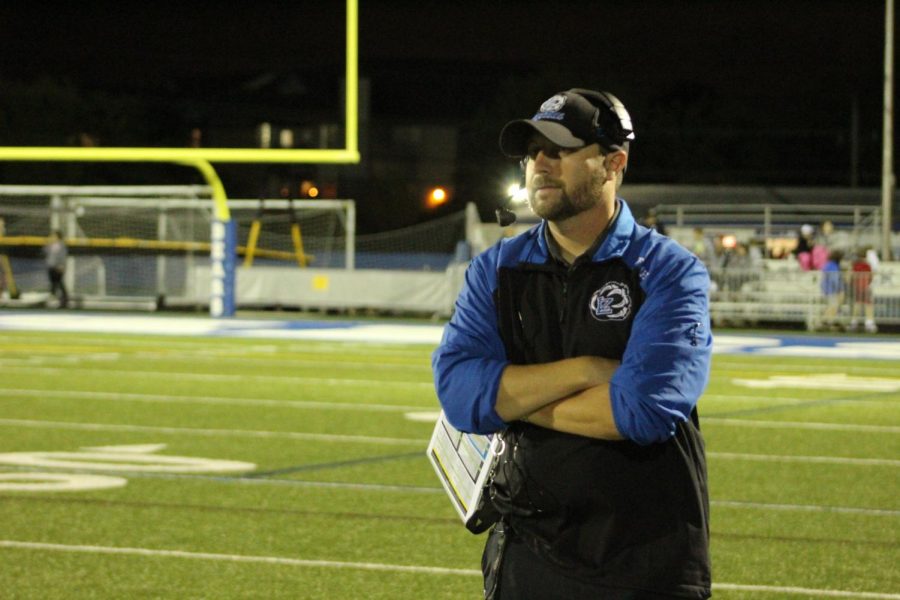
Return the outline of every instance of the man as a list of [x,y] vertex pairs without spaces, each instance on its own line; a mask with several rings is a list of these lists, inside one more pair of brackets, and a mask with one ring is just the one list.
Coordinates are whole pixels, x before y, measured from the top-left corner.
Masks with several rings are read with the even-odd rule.
[[643,223],[645,227],[656,230],[659,233],[663,235],[668,235],[664,223],[659,218],[656,209],[652,208],[648,210],[648,211]]
[[68,296],[64,281],[63,281],[65,270],[68,251],[61,232],[55,229],[51,234],[50,238],[44,249],[45,255],[45,260],[48,271],[48,275],[51,287],[51,295],[55,296],[59,298],[59,308],[67,308]]
[[873,278],[873,268],[868,259],[872,248],[858,250],[851,265],[850,284],[852,295],[851,322],[848,329],[853,332],[857,331],[859,318],[862,314],[864,318],[864,329],[866,333],[877,333],[878,329],[874,319],[874,306],[871,285]]
[[834,250],[829,253],[828,260],[821,269],[822,275],[820,284],[825,303],[822,319],[822,328],[826,330],[843,330],[839,320],[840,309],[844,301],[845,286],[841,266],[843,258],[843,252],[839,250]]
[[452,318],[433,357],[436,391],[451,424],[464,431],[501,434],[504,442],[488,495],[500,518],[487,540],[483,562],[486,597],[515,600],[709,598],[708,504],[704,450],[695,405],[708,380],[711,345],[707,300],[708,276],[701,262],[677,243],[637,224],[625,202],[617,196],[634,136],[628,111],[612,94],[572,88],[546,100],[531,120],[512,121],[503,128],[499,144],[506,155],[522,156],[531,208],[543,221],[519,236],[502,240],[472,261]]
[[705,234],[703,228],[698,226],[693,228],[693,240],[690,249],[708,268],[714,265],[717,259],[713,243]]

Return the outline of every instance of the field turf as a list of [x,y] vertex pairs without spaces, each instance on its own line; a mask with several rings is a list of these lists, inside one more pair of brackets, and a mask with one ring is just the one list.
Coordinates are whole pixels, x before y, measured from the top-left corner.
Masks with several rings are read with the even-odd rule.
[[[424,455],[437,405],[431,381],[429,346],[414,345],[0,331],[0,598],[49,599],[96,598],[475,599],[481,596],[479,565],[483,538],[463,529]],[[900,598],[900,370],[896,361],[715,355],[712,381],[699,406],[710,468],[714,598]],[[85,482],[86,475],[103,475],[113,488],[49,491],[50,487]]]

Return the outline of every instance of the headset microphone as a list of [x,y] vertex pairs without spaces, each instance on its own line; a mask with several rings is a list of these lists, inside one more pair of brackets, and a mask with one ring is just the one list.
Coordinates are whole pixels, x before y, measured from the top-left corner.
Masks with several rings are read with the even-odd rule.
[[506,207],[500,207],[495,210],[496,219],[498,224],[502,227],[506,227],[515,223],[517,219],[516,213],[508,208]]

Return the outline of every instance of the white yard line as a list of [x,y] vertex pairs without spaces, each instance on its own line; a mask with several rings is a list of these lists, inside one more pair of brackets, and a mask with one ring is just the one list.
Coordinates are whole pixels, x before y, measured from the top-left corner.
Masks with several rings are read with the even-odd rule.
[[[441,486],[420,486],[309,480],[262,477],[239,477],[198,474],[185,474],[133,472],[126,475],[131,479],[196,480],[204,480],[230,484],[283,486],[337,489],[343,490],[387,492],[434,494],[442,495],[446,493]],[[837,506],[790,504],[727,500],[710,500],[711,506],[718,506],[735,509],[786,512],[823,513],[858,515],[870,517],[886,517],[891,518],[900,517],[900,510]],[[81,473],[83,470],[53,468],[52,472],[66,472]],[[26,470],[32,467],[24,467],[8,466],[13,470]],[[97,470],[91,472],[103,472]]]
[[341,435],[312,433],[248,430],[195,428],[89,423],[80,423],[15,419],[0,419],[0,426],[97,431],[107,431],[201,435],[206,436],[226,436],[301,440],[346,443],[344,442],[412,446],[421,447],[424,451],[428,440],[407,438],[392,438],[350,435]]
[[369,369],[409,371],[431,373],[431,366],[427,364],[376,363],[363,361],[331,360],[303,358],[275,358],[257,355],[253,356],[238,356],[233,352],[211,356],[194,353],[167,353],[138,352],[125,358],[133,358],[142,361],[153,361],[158,362],[173,361],[181,359],[209,363],[219,363],[257,364],[268,367],[286,367],[293,368],[301,366],[318,366],[331,369]]
[[431,365],[423,364],[379,363],[356,361],[298,358],[274,358],[260,355],[246,356],[238,356],[233,352],[221,355],[214,352],[146,352],[140,351],[129,354],[106,352],[94,352],[62,355],[57,353],[31,353],[27,356],[15,357],[4,356],[4,351],[0,350],[0,365],[12,367],[68,364],[81,365],[99,362],[130,361],[148,363],[160,363],[189,361],[208,364],[258,366],[274,369],[279,368],[318,367],[336,370],[355,370],[376,368],[382,370],[416,373],[431,373]]
[[261,380],[270,383],[276,382],[293,383],[305,383],[338,386],[383,386],[412,387],[433,390],[434,386],[433,382],[402,381],[342,378],[326,378],[267,374],[263,375],[245,374],[201,373],[157,371],[103,369],[86,369],[76,365],[72,368],[50,367],[34,367],[27,364],[17,368],[18,371],[33,372],[44,374],[70,373],[76,370],[79,375],[91,374],[95,376],[106,377],[113,375],[128,377],[159,377],[170,379],[209,381],[236,381]]
[[705,417],[701,419],[701,425],[718,425],[736,427],[777,429],[793,429],[823,431],[842,431],[872,433],[900,433],[900,426],[835,423],[781,421],[770,421],[750,420],[731,418]]
[[704,394],[700,399],[701,404],[706,401],[721,402],[754,402],[764,404],[799,403],[809,402],[812,398],[804,398],[766,395],[764,396],[758,396],[734,394]]
[[[123,347],[149,348],[150,353],[156,347],[161,352],[176,348],[196,354],[211,352],[233,354],[237,352],[246,353],[264,353],[274,355],[280,352],[288,352],[347,355],[352,354],[371,356],[373,347],[378,348],[378,354],[389,354],[395,357],[416,359],[422,356],[423,350],[397,348],[395,344],[385,344],[358,342],[291,341],[286,345],[279,345],[259,343],[251,344],[245,339],[217,338],[220,343],[214,344],[203,338],[195,339],[161,338],[155,336],[151,339],[143,339],[137,340],[125,335],[116,335],[116,337],[94,338],[84,335],[78,335],[78,343],[108,346],[112,349],[119,350]],[[37,342],[20,337],[0,334],[0,341],[32,348]],[[53,347],[66,348],[65,341],[49,343]]]
[[[417,446],[425,447],[427,439],[373,437],[367,436],[249,430],[151,426],[120,424],[85,423],[16,419],[0,419],[0,426],[23,427],[101,431],[146,432],[168,433],[211,436],[226,436],[295,439],[336,442],[372,443]],[[773,462],[790,462],[864,466],[900,466],[900,460],[876,458],[863,458],[820,456],[786,455],[716,452],[710,452],[706,455],[715,459]]]
[[837,391],[875,393],[900,393],[900,379],[894,378],[848,376],[844,373],[834,373],[825,375],[796,375],[792,376],[776,375],[771,375],[763,379],[735,378],[729,380],[732,384],[755,389],[805,389],[819,391]]
[[388,412],[428,411],[428,406],[390,405],[385,404],[333,402],[302,400],[282,400],[220,397],[216,396],[184,396],[106,392],[4,388],[0,387],[0,392],[13,396],[70,398],[161,403],[169,403],[262,406],[325,410],[348,410]]
[[714,459],[737,460],[764,462],[805,463],[827,464],[859,466],[885,466],[896,467],[900,466],[900,460],[876,458],[863,458],[820,456],[786,455],[776,455],[745,453],[713,452],[708,452],[707,456]]
[[302,559],[282,557],[239,555],[139,548],[84,545],[70,545],[9,540],[0,540],[0,547],[63,552],[129,555],[196,559],[227,562],[261,563],[305,567],[313,567],[366,570],[446,575],[481,576],[481,570],[376,563]]
[[721,583],[712,585],[714,591],[737,591],[804,595],[816,597],[829,597],[852,598],[874,599],[895,600],[900,599],[900,594],[873,592],[860,592],[825,589],[817,589],[787,586],[774,586]]
[[[242,555],[142,548],[60,544],[11,540],[0,540],[0,548],[75,553],[160,557],[226,562],[265,564],[299,567],[362,570],[431,575],[447,575],[471,577],[482,577],[482,572],[477,569],[466,569],[412,565],[401,565],[385,563],[336,561],[267,556]],[[900,599],[900,594],[872,592],[865,592],[780,586],[751,585],[727,583],[713,583],[713,590],[810,595],[822,597],[833,597],[896,600]]]
[[701,406],[706,406],[710,403],[732,403],[745,402],[760,405],[796,404],[800,405],[812,402],[827,401],[833,404],[846,404],[851,403],[856,406],[862,405],[873,406],[890,406],[895,407],[900,406],[900,400],[882,397],[877,398],[860,398],[854,397],[850,398],[832,397],[811,397],[803,398],[776,396],[760,396],[717,394],[707,394],[701,397]]
[[[841,364],[839,368],[832,364],[821,364],[820,360],[818,364],[786,364],[768,365],[764,367],[748,365],[746,361],[746,356],[739,356],[732,364],[724,363],[721,357],[713,358],[713,371],[718,374],[736,373],[740,374],[757,373],[768,376],[774,371],[783,372],[798,372],[807,374],[818,372],[828,374],[832,374],[837,370],[850,373],[881,374],[892,377],[897,371],[889,366],[861,366]],[[814,356],[811,360],[818,361]]]
[[756,502],[719,500],[710,500],[711,505],[731,508],[794,512],[813,512],[830,513],[851,514],[869,516],[900,517],[900,510],[851,507],[812,505],[787,504]]

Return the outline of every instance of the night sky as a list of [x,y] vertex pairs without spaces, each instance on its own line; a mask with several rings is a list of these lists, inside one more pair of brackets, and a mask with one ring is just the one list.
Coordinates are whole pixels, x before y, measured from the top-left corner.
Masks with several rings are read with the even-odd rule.
[[[631,110],[638,136],[629,177],[638,182],[848,185],[852,141],[859,145],[858,184],[879,185],[884,17],[883,1],[782,0],[588,1],[546,2],[493,0],[451,2],[360,0],[360,75],[369,81],[371,124],[430,122],[459,128],[457,187],[482,203],[473,172],[501,168],[495,139],[505,119],[529,116],[545,98],[567,87],[592,87],[614,91]],[[0,144],[35,143],[25,137],[39,134],[41,116],[22,116],[21,103],[40,81],[124,101],[118,114],[128,114],[127,103],[148,100],[168,107],[149,119],[188,127],[192,118],[208,123],[210,114],[239,114],[251,93],[270,93],[273,110],[326,118],[340,114],[336,91],[343,64],[344,1],[163,2],[2,3],[0,14]],[[62,116],[47,115],[60,140],[47,133],[38,143],[62,145],[74,131]],[[163,139],[159,131],[145,123],[131,130]],[[154,145],[123,136],[117,145]],[[34,121],[26,135],[15,126],[28,117]],[[380,148],[376,137],[368,151],[377,158]],[[104,140],[117,139],[108,129]]]
[[[643,98],[664,87],[687,82],[705,85],[729,96],[779,106],[797,118],[809,105],[804,96],[879,92],[883,59],[883,2],[870,0],[839,1],[825,0],[665,0],[612,3],[599,0],[557,2],[360,0],[360,57],[363,76],[394,74],[407,85],[380,90],[380,109],[391,110],[391,98],[408,107],[413,99],[429,99],[422,111],[452,110],[459,99],[442,92],[457,90],[465,93],[464,106],[473,106],[480,94],[489,93],[492,74],[567,70],[591,81],[614,83]],[[328,70],[342,67],[344,3],[340,0],[226,3],[161,1],[149,3],[3,3],[0,13],[3,76],[32,78],[45,73],[105,87],[148,88],[186,79],[239,78],[266,70]],[[434,74],[447,86],[435,89]],[[432,66],[435,73],[420,77]]]

